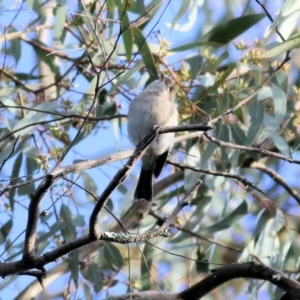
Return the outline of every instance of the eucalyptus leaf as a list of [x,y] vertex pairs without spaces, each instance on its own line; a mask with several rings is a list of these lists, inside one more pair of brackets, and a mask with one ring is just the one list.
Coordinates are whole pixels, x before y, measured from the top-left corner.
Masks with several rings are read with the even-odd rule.
[[191,49],[196,48],[203,46],[217,46],[220,44],[216,43],[208,42],[204,42],[200,41],[200,42],[189,43],[176,47],[170,49],[169,51],[173,52],[177,52],[186,51]]
[[247,213],[248,209],[247,203],[248,202],[244,201],[242,203],[227,216],[214,225],[207,227],[201,230],[201,233],[212,233],[224,230],[232,226],[242,218]]
[[76,288],[78,287],[79,273],[79,249],[75,249],[69,253],[68,258],[69,263],[69,267],[71,271],[71,275],[73,280],[76,287]]
[[[90,201],[94,203],[97,196],[97,188],[98,188],[96,183],[93,177],[90,176],[87,172],[83,171],[80,172],[80,173],[83,183],[85,189],[87,190],[86,195],[89,200]],[[92,194],[96,197],[94,197],[90,194]]]
[[300,34],[298,31],[297,33],[293,35],[288,39],[277,45],[268,51],[265,52],[259,55],[259,58],[269,58],[277,56],[283,53],[294,49],[299,47],[300,45]]
[[116,271],[120,270],[123,266],[124,265],[124,261],[122,256],[118,248],[111,243],[107,242],[108,243],[105,243],[103,250],[103,254],[106,262],[112,270]]
[[134,41],[137,46],[140,53],[142,57],[146,67],[149,73],[151,82],[152,81],[158,79],[158,73],[155,64],[154,60],[153,55],[147,43],[146,39],[139,28],[133,27],[132,29],[133,31]]
[[141,261],[141,267],[140,265],[141,271],[141,283],[142,291],[146,291],[150,290],[151,286],[151,276],[150,278],[152,264],[153,262],[153,257],[155,249],[153,246],[147,243],[146,244],[143,250],[143,258]]
[[93,283],[93,285],[95,293],[96,293],[100,292],[103,288],[103,282],[102,280],[100,271],[98,267],[95,263],[91,263],[88,268],[87,273],[87,277],[89,281]]
[[244,145],[249,146],[251,146],[260,132],[260,130],[262,127],[265,115],[265,105],[262,103],[255,100],[251,102],[249,109],[249,113],[251,117],[251,123],[248,129],[248,130]]
[[[107,12],[107,19],[112,20],[114,20],[114,14],[115,8],[114,1],[112,0],[106,0]],[[109,38],[113,37],[112,36],[114,25],[114,24],[111,20],[108,24],[109,28]]]
[[66,242],[72,241],[76,234],[76,229],[72,221],[72,213],[70,209],[67,205],[63,204],[62,205],[60,211],[60,216],[62,219],[65,225],[65,226],[61,231],[64,238]]
[[190,57],[184,60],[189,64],[190,68],[191,80],[194,80],[196,78],[200,71],[202,66],[203,59],[202,55],[197,55]]
[[244,131],[236,124],[229,124],[230,128],[231,134],[235,143],[239,145],[244,145],[246,139],[246,135]]
[[279,128],[280,125],[282,121],[283,121],[286,114],[287,106],[287,99],[286,95],[280,87],[274,84],[273,83],[272,88],[273,101],[274,107],[273,114],[265,114],[263,123],[264,121],[265,128],[263,133],[263,137],[268,137],[274,130],[275,129]]
[[[13,130],[17,130],[21,129],[23,130],[18,131],[16,135],[25,135],[30,133],[34,131],[35,128],[40,122],[45,121],[48,116],[51,116],[51,112],[55,111],[58,107],[58,104],[54,102],[47,102],[36,106],[35,109],[38,109],[44,111],[44,112],[31,111],[22,119],[14,126]],[[25,128],[25,126],[27,126],[31,124],[35,124],[35,125]]]
[[66,21],[67,11],[66,4],[66,0],[58,0],[57,3],[57,5],[55,10],[55,14],[56,20],[54,28],[54,34],[53,36],[55,45],[60,45],[60,39],[63,33],[64,27]]
[[206,34],[202,38],[201,42],[213,42],[219,44],[220,46],[224,45],[228,43],[256,24],[264,18],[266,14],[249,14],[251,15],[242,16],[231,20],[222,24],[216,26]]
[[127,12],[126,11],[124,12],[120,10],[119,11],[119,15],[122,15],[122,21],[121,19],[122,29],[123,33],[122,34],[126,55],[127,61],[129,61],[131,60],[133,45],[133,38],[132,29],[130,25],[130,23]]

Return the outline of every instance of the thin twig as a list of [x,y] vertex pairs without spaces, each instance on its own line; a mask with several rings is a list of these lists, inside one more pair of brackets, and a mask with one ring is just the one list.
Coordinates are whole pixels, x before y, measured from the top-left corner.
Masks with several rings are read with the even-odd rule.
[[216,176],[220,176],[224,177],[231,178],[235,179],[241,182],[246,186],[250,186],[254,189],[265,195],[267,194],[267,193],[259,188],[254,184],[244,177],[238,175],[225,172],[221,172],[205,169],[189,166],[189,165],[181,163],[177,163],[173,161],[167,160],[167,164],[168,163],[181,169],[188,169],[197,172],[208,174]]
[[[176,228],[177,230],[188,233],[189,234],[192,236],[202,240],[204,240],[211,243],[227,249],[230,250],[238,252],[242,252],[243,251],[242,249],[231,246],[230,246],[219,241],[213,239],[196,233],[190,230],[185,227],[181,226],[177,223],[176,222],[172,222],[170,225],[170,227]],[[163,218],[158,215],[152,211],[148,214],[155,218],[160,222],[162,223],[166,221],[167,220]]]
[[[12,108],[16,109],[16,108],[28,110],[42,113],[55,115],[60,116],[67,118],[78,119],[86,119],[87,116],[84,116],[76,114],[66,114],[58,112],[43,110],[29,107],[18,105],[17,106],[11,105],[7,105],[3,104],[0,100],[0,108]],[[90,116],[89,121],[101,122],[102,121],[109,121],[118,118],[127,118],[127,115],[125,114],[119,114],[117,115],[101,117],[91,117]]]
[[202,183],[202,180],[198,180],[192,187],[191,189],[179,203],[170,215],[164,222],[161,227],[161,228],[165,228],[165,229],[169,227],[175,218],[182,209],[184,207],[190,204],[192,194],[197,190]]
[[254,168],[262,171],[268,175],[277,183],[283,187],[298,203],[299,205],[300,203],[300,198],[298,192],[290,187],[287,183],[282,176],[281,176],[276,172],[270,168],[265,165],[261,163],[255,162],[254,161],[251,165],[251,168]]
[[263,149],[247,146],[238,145],[222,141],[215,138],[205,133],[202,134],[207,138],[207,139],[216,144],[219,146],[223,146],[228,148],[241,150],[254,152],[259,153],[265,156],[268,156],[277,158],[282,160],[287,161],[291,163],[300,164],[300,162],[299,160],[295,160],[293,159],[280,154]]
[[2,169],[7,161],[13,154],[15,151],[16,145],[20,137],[21,136],[17,136],[17,137],[14,143],[11,151],[8,155],[3,161],[3,162],[0,167],[0,174],[2,170]]

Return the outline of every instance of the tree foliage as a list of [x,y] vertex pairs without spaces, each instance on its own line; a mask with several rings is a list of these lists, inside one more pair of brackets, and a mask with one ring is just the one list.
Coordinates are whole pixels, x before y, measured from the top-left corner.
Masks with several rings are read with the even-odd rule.
[[[66,298],[109,299],[122,295],[124,300],[134,295],[143,299],[198,299],[206,295],[210,300],[247,294],[252,299],[259,299],[264,295],[273,299],[297,298],[300,294],[299,273],[299,211],[300,199],[298,185],[299,163],[299,98],[300,94],[297,53],[300,42],[298,27],[300,6],[297,1],[246,1],[239,4],[219,1],[220,9],[215,10],[211,1],[114,0],[98,1],[48,1],[28,0],[11,7],[9,1],[3,1],[0,70],[0,141],[1,203],[0,240],[1,254],[0,273],[3,279],[0,285],[1,294],[18,299],[29,299],[38,295],[44,299],[60,296]],[[129,102],[149,83],[158,78],[161,72],[174,79],[178,86],[177,102],[180,128],[153,128],[134,152],[130,150],[126,130],[126,115]],[[163,174],[155,184],[153,204],[133,201],[133,192],[137,181],[135,165],[152,139],[166,130],[176,131],[175,144]]]

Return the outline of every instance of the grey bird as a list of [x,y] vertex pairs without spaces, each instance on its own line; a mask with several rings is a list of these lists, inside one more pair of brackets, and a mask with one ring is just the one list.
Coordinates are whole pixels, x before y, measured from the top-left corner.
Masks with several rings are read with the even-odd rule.
[[[170,79],[162,75],[160,79],[154,81],[146,87],[146,89],[138,95],[135,98],[130,104],[128,115],[128,133],[131,141],[136,146],[141,142],[153,126],[173,126],[177,125],[177,110],[175,105],[176,91],[174,82]],[[152,190],[153,174],[156,179],[160,174],[164,166],[171,147],[173,146],[174,133],[168,133],[160,135],[154,140],[150,144],[141,159],[142,165],[138,182],[134,195],[135,199],[151,202],[153,193]]]

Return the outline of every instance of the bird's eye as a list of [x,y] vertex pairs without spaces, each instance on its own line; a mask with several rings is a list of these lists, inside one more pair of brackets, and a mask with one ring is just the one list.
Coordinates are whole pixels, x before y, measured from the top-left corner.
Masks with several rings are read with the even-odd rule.
[[169,92],[171,92],[175,89],[173,87],[169,87]]

